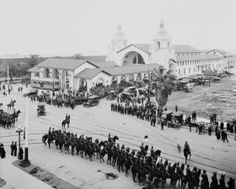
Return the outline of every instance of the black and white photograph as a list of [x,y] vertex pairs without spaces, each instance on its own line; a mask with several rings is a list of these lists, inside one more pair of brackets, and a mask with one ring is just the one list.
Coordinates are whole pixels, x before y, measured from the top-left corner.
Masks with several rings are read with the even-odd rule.
[[175,189],[235,189],[236,169],[236,0],[0,0],[0,189]]

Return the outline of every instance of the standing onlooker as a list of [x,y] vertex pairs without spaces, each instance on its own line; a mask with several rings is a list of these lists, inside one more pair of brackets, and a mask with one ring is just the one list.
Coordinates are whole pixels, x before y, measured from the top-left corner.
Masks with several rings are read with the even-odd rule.
[[175,107],[175,111],[178,112],[178,106],[176,105]]
[[10,147],[11,149],[11,156],[15,155],[14,154],[14,142],[12,140],[12,143]]
[[14,147],[14,156],[17,156],[17,142],[15,142]]
[[219,188],[222,189],[226,189],[225,182],[225,176],[226,175],[222,174],[220,179],[219,180]]
[[1,158],[5,158],[5,154],[6,154],[3,144],[0,144],[0,154]]
[[201,189],[209,189],[209,184],[208,177],[206,173],[206,170],[203,170],[203,172],[201,176],[202,177],[201,184]]

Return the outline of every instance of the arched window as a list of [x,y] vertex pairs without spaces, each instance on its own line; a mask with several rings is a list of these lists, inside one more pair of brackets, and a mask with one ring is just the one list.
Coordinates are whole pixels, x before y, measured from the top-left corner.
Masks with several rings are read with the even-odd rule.
[[139,81],[143,78],[142,77],[141,73],[138,73],[136,77],[136,80]]
[[44,78],[50,78],[49,70],[50,69],[46,68],[44,70]]
[[155,50],[158,51],[160,49],[161,45],[159,41],[157,43],[156,41]]
[[58,79],[59,79],[59,73],[57,69],[54,69],[53,72],[53,78]]
[[122,75],[120,80],[122,81],[126,81],[126,75]]
[[131,74],[129,76],[129,81],[132,82],[134,81],[134,76],[135,75]]

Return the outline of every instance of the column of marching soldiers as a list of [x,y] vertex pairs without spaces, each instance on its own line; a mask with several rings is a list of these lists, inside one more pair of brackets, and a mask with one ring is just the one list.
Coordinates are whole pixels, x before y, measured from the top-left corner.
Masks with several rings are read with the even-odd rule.
[[196,167],[192,168],[187,163],[173,163],[167,160],[160,158],[161,154],[161,150],[154,150],[153,145],[149,150],[149,146],[142,143],[139,150],[131,149],[123,144],[124,145],[117,144],[116,141],[120,137],[108,135],[108,140],[102,140],[96,139],[93,141],[92,137],[81,135],[79,136],[71,132],[67,132],[64,130],[54,130],[54,128],[50,128],[47,134],[43,135],[42,140],[46,146],[47,143],[50,149],[52,144],[54,144],[58,150],[65,151],[65,153],[70,153],[73,155],[78,155],[83,158],[89,159],[91,162],[95,157],[101,162],[105,162],[104,157],[107,156],[106,161],[107,164],[117,168],[119,172],[125,172],[126,176],[131,175],[134,182],[137,182],[145,187],[142,188],[156,188],[160,187],[164,188],[169,178],[171,187],[179,186],[183,189],[187,187],[191,189],[199,188],[204,189],[234,189],[235,185],[235,179],[230,178],[226,185],[225,174],[221,174],[219,181],[216,172],[211,176],[211,183],[205,170],[202,170]]

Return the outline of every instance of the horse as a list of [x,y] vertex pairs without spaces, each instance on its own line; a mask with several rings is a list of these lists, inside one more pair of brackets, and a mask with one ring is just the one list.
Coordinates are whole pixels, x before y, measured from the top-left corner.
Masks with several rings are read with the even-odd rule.
[[48,138],[48,134],[44,134],[42,137],[42,141],[45,145],[46,147],[46,142]]
[[18,117],[21,112],[19,109],[18,111],[13,113],[13,118],[14,116],[15,121],[18,121]]
[[14,108],[14,106],[16,102],[16,100],[11,101],[8,105],[7,103],[7,109],[10,110],[13,108]]
[[68,128],[69,128],[70,120],[70,118],[66,118],[66,119],[62,121],[62,130],[64,128],[65,130],[66,123]]

